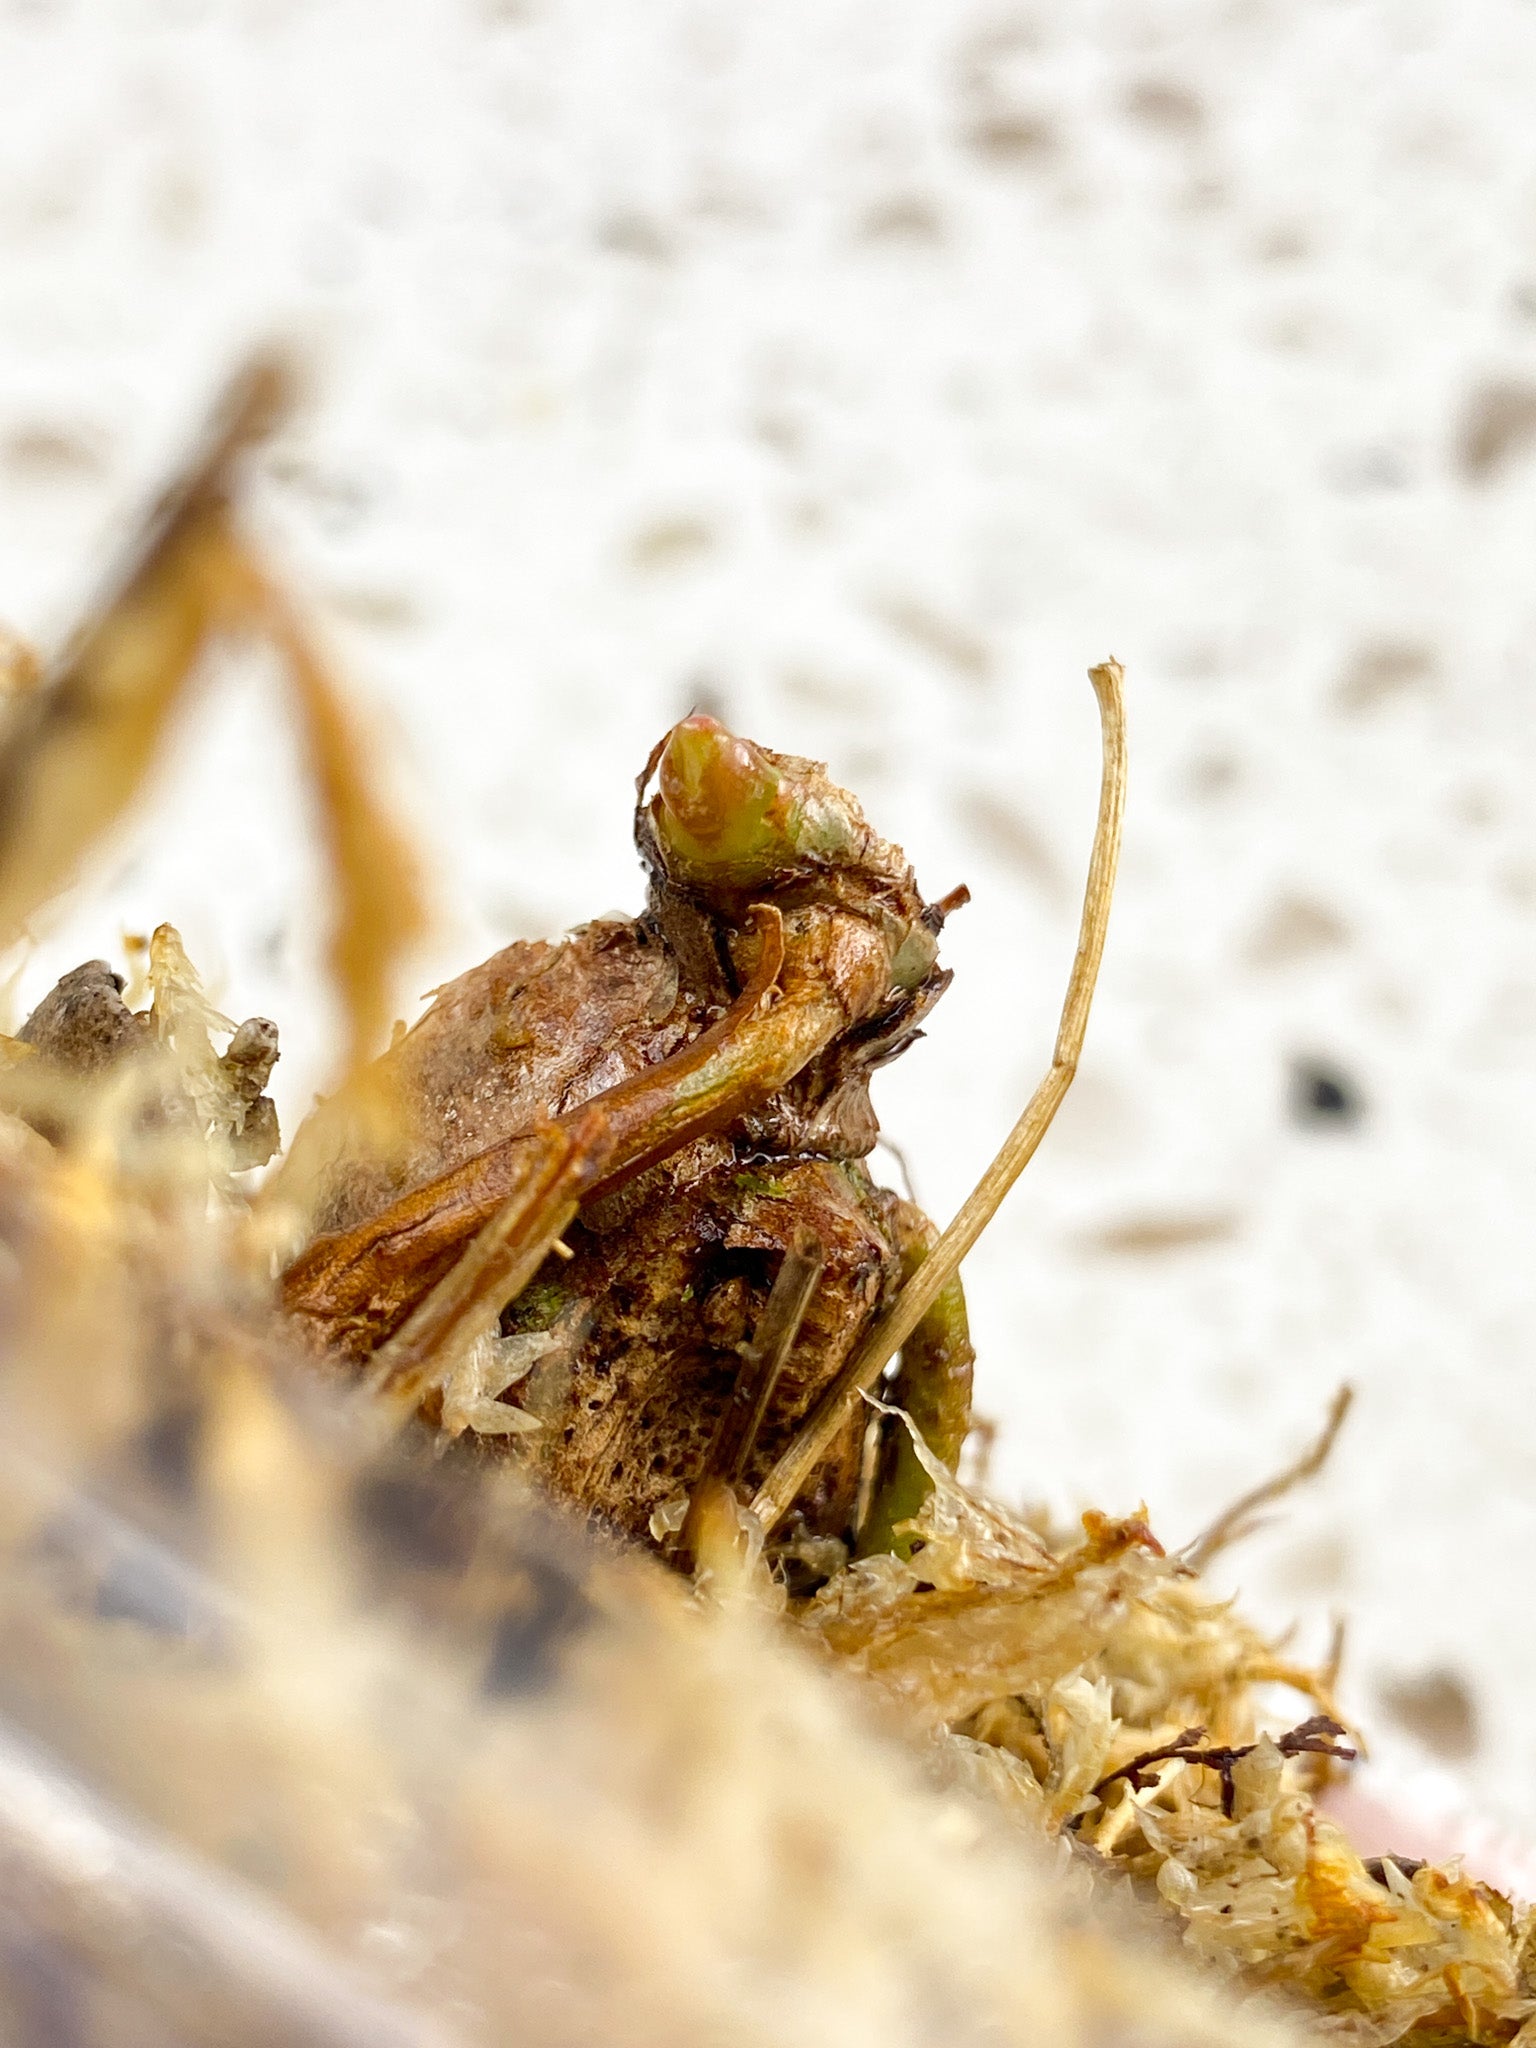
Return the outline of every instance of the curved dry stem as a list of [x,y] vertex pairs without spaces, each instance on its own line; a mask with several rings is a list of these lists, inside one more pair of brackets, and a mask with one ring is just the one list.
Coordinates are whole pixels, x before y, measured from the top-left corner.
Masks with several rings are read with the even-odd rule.
[[1044,1137],[1076,1072],[1104,945],[1120,845],[1126,774],[1122,668],[1112,659],[1089,671],[1099,707],[1103,742],[1101,794],[1078,941],[1050,1068],[1002,1147],[934,1249],[855,1352],[768,1475],[751,1506],[769,1534],[787,1512],[838,1431],[852,1402],[869,1390],[929,1310],[981,1234]]
[[405,830],[388,814],[358,716],[352,711],[312,628],[249,543],[230,537],[231,575],[242,575],[256,624],[271,638],[287,668],[328,863],[333,896],[328,962],[331,978],[344,1004],[349,1030],[348,1073],[353,1076],[377,1053],[390,1027],[396,970],[430,925],[417,859]]
[[742,1479],[784,1365],[795,1342],[826,1263],[825,1245],[813,1231],[802,1225],[784,1256],[759,1325],[742,1351],[742,1366],[710,1457],[707,1476],[718,1475],[733,1485]]
[[1181,1553],[1184,1562],[1195,1572],[1203,1572],[1214,1556],[1258,1527],[1260,1511],[1318,1472],[1327,1461],[1353,1401],[1353,1387],[1346,1382],[1337,1389],[1321,1433],[1300,1458],[1232,1503],[1214,1522]]
[[266,354],[233,378],[202,437],[136,527],[116,567],[40,680],[15,711],[0,747],[0,940],[10,941],[42,905],[70,883],[86,854],[115,825],[136,797],[210,637],[229,621],[219,565],[238,457],[280,420],[289,400],[292,379],[282,359]]
[[[783,962],[782,916],[774,905],[754,907],[760,936],[759,959],[747,986],[721,1019],[682,1050],[555,1119],[555,1128],[575,1128],[592,1108],[605,1115],[608,1141],[599,1177],[583,1189],[585,1198],[606,1191],[774,1093],[835,1031],[839,1016],[809,1004],[769,1003]],[[333,1345],[350,1325],[352,1336],[343,1347],[372,1349],[421,1298],[463,1247],[524,1184],[529,1158],[543,1143],[538,1131],[516,1131],[348,1229],[314,1237],[280,1279],[286,1307],[324,1327]],[[387,1112],[396,1100],[374,1069],[364,1069],[353,1088],[377,1087],[377,1099]]]

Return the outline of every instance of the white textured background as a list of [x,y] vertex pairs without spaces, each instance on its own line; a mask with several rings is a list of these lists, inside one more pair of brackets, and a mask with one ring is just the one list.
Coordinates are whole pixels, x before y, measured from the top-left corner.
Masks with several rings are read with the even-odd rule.
[[[1536,8],[1526,0],[1100,0],[1100,4],[626,0],[8,0],[0,9],[0,614],[50,643],[135,500],[244,343],[276,330],[312,349],[316,403],[269,465],[262,521],[322,610],[393,747],[446,915],[420,987],[504,942],[639,900],[627,837],[631,778],[653,739],[702,692],[754,737],[828,759],[937,894],[964,877],[976,895],[946,944],[956,986],[880,1099],[928,1207],[950,1212],[1047,1058],[1091,828],[1098,748],[1086,664],[1114,651],[1130,673],[1134,777],[1123,878],[1085,1071],[1056,1132],[970,1269],[984,1408],[1004,1424],[993,1473],[1001,1490],[1123,1509],[1144,1495],[1171,1544],[1305,1439],[1346,1374],[1361,1398],[1332,1474],[1229,1571],[1311,1653],[1337,1610],[1352,1619],[1351,1694],[1401,1768],[1422,1752],[1402,1719],[1401,1685],[1440,1667],[1469,1691],[1476,1739],[1452,1767],[1487,1810],[1536,1830],[1536,1650],[1527,1609],[1536,1544],[1536,817]],[[311,858],[272,678],[253,668],[215,682],[143,823],[23,963],[16,1010],[74,961],[170,917],[235,1013],[270,1012],[287,1034],[280,1102],[290,1125],[324,1075]],[[1364,1103],[1348,1128],[1299,1124],[1287,1096],[1295,1058],[1335,1066]]]

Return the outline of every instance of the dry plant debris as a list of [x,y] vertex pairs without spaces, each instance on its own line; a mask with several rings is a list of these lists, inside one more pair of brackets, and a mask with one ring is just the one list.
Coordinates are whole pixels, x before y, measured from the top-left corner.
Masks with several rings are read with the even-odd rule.
[[[1077,1540],[1054,1535],[974,1498],[932,1460],[933,1493],[916,1521],[911,1559],[869,1558],[839,1571],[791,1616],[837,1662],[858,1672],[883,1697],[896,1724],[927,1739],[939,1772],[989,1789],[1026,1829],[1064,1837],[1102,1879],[1118,1877],[1177,1916],[1190,1949],[1249,1990],[1287,1997],[1347,2039],[1376,2043],[1536,2039],[1536,1910],[1518,1907],[1456,1869],[1360,1858],[1315,1800],[1331,1759],[1352,1757],[1326,1674],[1291,1663],[1203,1585],[1187,1560],[1165,1555],[1142,1515],[1118,1522],[1090,1513]],[[1302,1695],[1319,1710],[1278,1736],[1265,1732],[1265,1698],[1279,1687]],[[1316,1468],[1312,1454],[1285,1477]]]
[[[970,1357],[954,1270],[1043,1136],[1075,1070],[1105,930],[1124,784],[1119,668],[1096,669],[1106,766],[1080,944],[1052,1066],[976,1193],[944,1234],[853,1169],[875,1130],[863,1086],[942,991],[935,939],[961,894],[925,904],[902,858],[821,771],[690,719],[657,749],[663,794],[638,815],[654,885],[648,923],[589,925],[563,947],[472,971],[382,1063],[364,1066],[386,1017],[390,972],[419,915],[412,865],[302,619],[238,531],[232,468],[281,395],[266,369],[245,380],[98,607],[41,681],[21,658],[0,748],[0,906],[11,937],[126,806],[213,632],[261,629],[285,652],[305,722],[340,910],[331,964],[351,1017],[348,1079],[261,1190],[242,1177],[273,1154],[273,1025],[219,1017],[169,926],[149,942],[147,1010],[103,961],[73,971],[0,1049],[0,1301],[7,1436],[0,1528],[0,2014],[17,2040],[181,2041],[691,2040],[1277,2042],[1300,2024],[1366,2044],[1536,2041],[1536,1918],[1456,1870],[1357,1856],[1315,1796],[1352,1750],[1325,1672],[1292,1663],[1202,1583],[1198,1567],[1322,1463],[1345,1416],[1347,1390],[1314,1449],[1170,1557],[1142,1511],[1057,1532],[974,1496],[953,1475],[969,1415]],[[583,1374],[613,1381],[626,1345],[659,1363],[655,1395],[686,1414],[659,1466],[628,1469],[568,1419]],[[735,1367],[688,1389],[663,1294]],[[698,1241],[757,1256],[703,1301],[676,1264]],[[529,1480],[639,1545],[596,1544],[534,1504]],[[439,1114],[470,1083],[486,1123],[446,1158]],[[509,1003],[535,1059],[465,1072],[465,1047],[504,1045]],[[1134,1938],[1170,1916],[1203,1975]],[[296,1218],[311,1235],[274,1297],[272,1253]],[[733,1130],[768,1154],[768,1172],[744,1176]],[[1289,1689],[1313,1710],[1288,1726],[1271,1695]],[[608,1426],[644,1437],[633,1401]],[[595,989],[609,1009],[572,1032]]]

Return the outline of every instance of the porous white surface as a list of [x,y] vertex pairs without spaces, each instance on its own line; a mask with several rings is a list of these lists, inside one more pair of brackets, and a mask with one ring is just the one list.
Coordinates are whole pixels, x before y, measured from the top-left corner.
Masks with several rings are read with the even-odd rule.
[[[956,985],[878,1099],[927,1207],[950,1213],[1047,1059],[1093,818],[1097,741],[1085,666],[1113,651],[1128,669],[1134,770],[1122,882],[1083,1075],[1050,1141],[969,1267],[983,1408],[1003,1425],[992,1474],[1001,1491],[1124,1510],[1144,1496],[1171,1544],[1304,1441],[1346,1375],[1360,1400],[1331,1472],[1226,1573],[1314,1654],[1337,1611],[1352,1623],[1349,1696],[1403,1763],[1416,1751],[1386,1709],[1390,1684],[1443,1665],[1471,1690],[1480,1733],[1459,1780],[1492,1815],[1536,1829],[1536,1652],[1527,1605],[1536,1540],[1536,838],[1532,636],[1536,606],[1536,11],[1511,0],[1103,0],[1096,5],[610,0],[12,0],[0,10],[0,614],[50,644],[149,480],[241,348],[276,331],[311,350],[315,403],[270,463],[259,515],[272,546],[316,600],[391,748],[445,913],[420,989],[492,947],[639,900],[628,835],[632,777],[659,731],[701,697],[754,737],[828,760],[938,894],[964,877],[975,901],[945,936]],[[290,1126],[326,1073],[315,868],[274,675],[255,662],[214,675],[153,804],[23,962],[13,1017],[63,969],[169,917],[235,1013],[270,1012],[285,1030],[280,1102]],[[1364,1099],[1353,1127],[1302,1127],[1287,1108],[1295,1057],[1338,1067]]]

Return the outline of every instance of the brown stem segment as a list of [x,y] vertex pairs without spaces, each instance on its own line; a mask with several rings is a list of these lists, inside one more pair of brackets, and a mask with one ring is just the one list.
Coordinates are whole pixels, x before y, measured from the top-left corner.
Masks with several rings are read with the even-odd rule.
[[367,1387],[398,1421],[413,1413],[430,1387],[441,1383],[478,1337],[492,1329],[504,1306],[527,1288],[607,1160],[611,1140],[602,1110],[588,1107],[569,1129],[555,1128],[533,1135],[524,1184],[507,1199],[396,1333],[375,1353]]
[[1112,659],[1089,672],[1098,703],[1103,739],[1101,794],[1077,948],[1049,1070],[998,1153],[934,1249],[838,1375],[769,1474],[751,1506],[769,1534],[783,1518],[842,1425],[852,1402],[869,1390],[933,1306],[1038,1147],[1075,1075],[1104,944],[1119,850],[1125,791],[1123,671]]
[[0,755],[0,939],[9,940],[39,906],[69,881],[81,857],[127,808],[145,777],[164,730],[210,636],[230,620],[221,563],[233,469],[242,450],[269,430],[288,402],[288,375],[276,358],[261,358],[233,380],[204,436],[140,525],[116,572],[86,612],[31,697]]
[[418,865],[406,837],[380,798],[364,734],[310,626],[248,544],[240,544],[238,569],[247,579],[255,618],[281,653],[287,668],[330,872],[332,902],[327,954],[331,979],[344,1001],[349,1028],[347,1072],[359,1071],[388,1033],[397,967],[430,923]]
[[825,1267],[825,1247],[814,1231],[801,1227],[783,1258],[765,1307],[750,1341],[742,1347],[742,1363],[703,1469],[692,1488],[689,1509],[677,1541],[677,1559],[697,1558],[706,1521],[714,1514],[718,1490],[732,1490],[740,1484],[778,1381]]
[[758,905],[753,913],[759,940],[759,956],[747,987],[716,1024],[685,1048],[596,1098],[609,1117],[615,1152],[601,1184],[605,1191],[641,1172],[695,1138],[722,1126],[777,1091],[841,1026],[840,1008],[833,1024],[813,1000],[809,1017],[811,1045],[803,1045],[806,1010],[786,993],[774,994],[785,960],[782,915],[774,905]]
[[707,1476],[719,1476],[732,1484],[741,1481],[782,1369],[796,1339],[825,1264],[825,1246],[809,1228],[801,1228],[783,1258],[757,1329],[743,1351],[742,1366],[708,1460]]
[[[588,1197],[607,1191],[700,1136],[721,1128],[774,1095],[844,1027],[847,1018],[834,991],[814,975],[795,975],[776,988],[785,965],[782,918],[776,907],[756,907],[760,954],[748,985],[722,1018],[685,1049],[555,1121],[555,1129],[568,1129],[591,1108],[603,1111],[610,1147],[606,1163],[586,1191]],[[455,1259],[463,1246],[522,1184],[534,1136],[519,1134],[496,1145],[424,1185],[351,1230],[319,1236],[286,1271],[281,1282],[284,1306],[324,1327],[328,1342],[362,1356],[391,1332]]]

